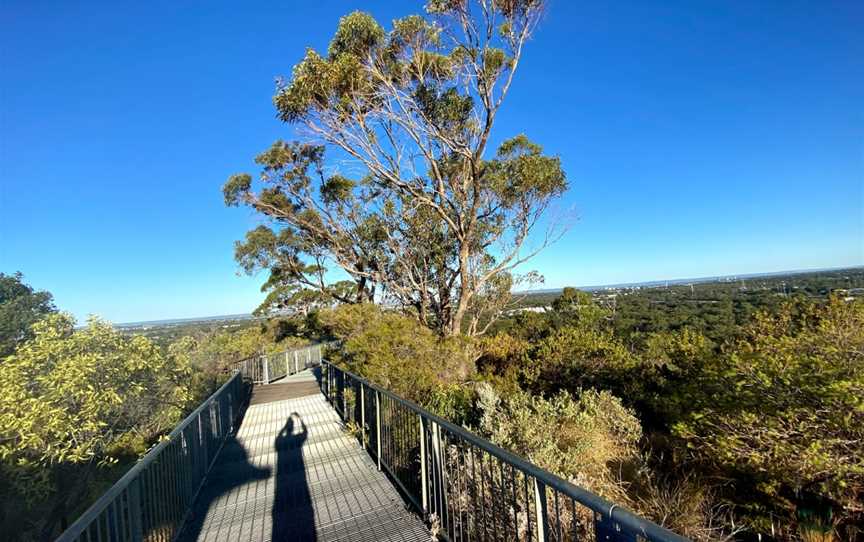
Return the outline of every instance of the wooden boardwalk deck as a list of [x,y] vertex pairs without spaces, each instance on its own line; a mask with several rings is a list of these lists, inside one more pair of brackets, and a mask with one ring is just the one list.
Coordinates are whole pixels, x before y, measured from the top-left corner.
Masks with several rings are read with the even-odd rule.
[[278,383],[256,387],[238,432],[226,442],[193,508],[192,515],[180,537],[181,541],[283,541],[428,541],[432,537],[418,516],[409,510],[392,484],[354,438],[346,433],[338,417],[319,391],[313,373],[307,371]]

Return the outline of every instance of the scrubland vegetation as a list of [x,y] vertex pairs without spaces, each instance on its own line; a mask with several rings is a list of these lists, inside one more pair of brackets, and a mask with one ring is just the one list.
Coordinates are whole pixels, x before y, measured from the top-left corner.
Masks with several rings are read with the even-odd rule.
[[[632,312],[610,307],[605,297],[566,288],[544,312],[523,312],[504,317],[483,337],[443,336],[420,323],[415,313],[366,303],[344,304],[227,332],[185,336],[161,347],[144,336],[129,336],[96,319],[77,329],[71,316],[56,312],[47,293],[31,291],[18,276],[3,276],[3,308],[36,297],[30,317],[4,321],[6,331],[21,323],[2,345],[12,353],[0,363],[0,463],[2,470],[4,532],[23,540],[53,537],[222,381],[231,362],[259,352],[277,351],[317,338],[342,339],[342,347],[329,353],[333,360],[524,457],[546,469],[694,539],[854,540],[860,538],[864,496],[864,300],[849,297],[772,294],[744,312],[741,299],[727,303],[729,321],[741,320],[722,342],[708,338],[701,318],[651,331],[621,321],[645,322]],[[672,295],[662,287],[630,295],[660,298]]]
[[295,337],[284,337],[277,328],[259,324],[236,331],[188,335],[161,346],[147,337],[123,334],[106,322],[94,318],[78,329],[72,316],[55,310],[49,293],[35,291],[23,282],[21,275],[0,275],[0,326],[3,351],[9,353],[0,359],[0,494],[0,530],[3,540],[52,540],[66,524],[72,521],[152,446],[224,381],[231,362],[262,352],[279,351],[306,341]]
[[727,340],[718,344],[689,327],[647,334],[638,344],[624,340],[614,314],[580,291],[566,290],[546,313],[524,312],[501,324],[502,331],[479,339],[435,337],[412,316],[367,305],[353,305],[320,312],[323,329],[346,342],[334,355],[341,364],[471,429],[546,469],[696,540],[748,539],[761,534],[763,540],[851,540],[860,535],[864,486],[864,301],[796,296],[781,300],[773,309],[758,311]]

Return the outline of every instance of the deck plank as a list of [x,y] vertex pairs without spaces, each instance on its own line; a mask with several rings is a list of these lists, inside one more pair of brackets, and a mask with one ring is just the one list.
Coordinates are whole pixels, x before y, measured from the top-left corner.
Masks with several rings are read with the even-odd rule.
[[346,433],[338,416],[321,394],[312,373],[307,371],[278,383],[256,387],[238,432],[228,439],[208,477],[179,541],[247,541],[251,542],[282,541],[428,541],[432,537],[419,517],[409,510],[396,489],[354,438]]

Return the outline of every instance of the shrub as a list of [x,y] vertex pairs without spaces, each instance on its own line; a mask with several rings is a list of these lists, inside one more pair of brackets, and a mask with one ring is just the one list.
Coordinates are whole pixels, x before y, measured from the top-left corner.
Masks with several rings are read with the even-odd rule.
[[479,385],[480,431],[493,442],[570,481],[616,502],[629,502],[621,476],[622,470],[628,470],[640,462],[637,444],[642,434],[639,422],[632,411],[623,406],[620,400],[607,391],[585,390],[577,395],[561,392],[548,399],[522,392],[512,393],[504,400],[489,386]]
[[398,394],[425,405],[437,403],[441,405],[463,403],[463,399],[446,396],[454,391],[451,386],[467,382],[476,372],[474,361],[476,356],[473,340],[463,337],[442,338],[416,320],[394,311],[388,311],[371,304],[341,306],[335,309],[323,311],[318,317],[329,334],[343,341],[343,346],[331,357],[350,371],[357,373]]
[[0,364],[0,461],[7,486],[3,492],[21,496],[31,505],[42,507],[45,515],[33,514],[45,524],[41,537],[47,537],[60,518],[85,501],[93,478],[119,460],[137,456],[161,432],[173,426],[188,407],[191,397],[189,392],[190,366],[180,357],[163,355],[149,339],[139,336],[129,338],[114,330],[110,324],[92,318],[85,328],[75,329],[75,320],[67,314],[54,314],[33,325],[33,338],[23,344]]
[[673,428],[675,433],[685,439],[696,458],[750,481],[775,510],[784,511],[790,525],[795,525],[795,516],[813,512],[806,503],[812,495],[834,502],[832,514],[847,525],[861,521],[864,510],[864,301],[847,302],[834,298],[824,305],[806,301],[788,302],[772,314],[760,313],[745,330],[744,337],[706,369],[706,377],[698,385],[702,390],[691,414]]
[[588,387],[611,390],[618,397],[630,397],[634,395],[634,387],[639,387],[634,373],[638,367],[638,359],[634,357],[622,342],[615,337],[611,332],[579,327],[566,327],[556,331],[537,346],[534,355],[535,362],[528,380],[534,390],[548,394],[564,389],[573,392],[581,388]]

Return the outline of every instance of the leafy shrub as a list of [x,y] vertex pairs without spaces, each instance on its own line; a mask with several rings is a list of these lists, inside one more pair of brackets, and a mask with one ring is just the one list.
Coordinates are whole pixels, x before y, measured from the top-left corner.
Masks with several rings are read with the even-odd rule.
[[[141,453],[158,434],[174,425],[189,405],[191,397],[189,392],[190,366],[180,357],[163,355],[151,341],[143,337],[126,337],[104,322],[92,318],[85,328],[75,329],[75,320],[67,314],[54,314],[33,325],[33,338],[23,344],[0,364],[0,460],[8,492],[46,509],[45,516],[34,515],[47,531],[87,495],[90,482],[100,469]],[[15,499],[9,498],[5,504],[10,506]]]
[[497,389],[503,392],[519,390],[521,385],[535,378],[531,356],[531,343],[525,339],[505,333],[502,333],[488,337],[484,337],[480,342],[481,353],[477,363],[478,370],[482,373],[482,378],[491,384]]
[[695,457],[753,483],[758,491],[776,510],[785,511],[787,525],[795,525],[795,516],[808,513],[808,494],[835,502],[830,513],[848,525],[864,520],[864,301],[846,302],[834,297],[826,305],[801,300],[786,303],[773,314],[761,313],[745,329],[744,337],[706,369],[705,378],[697,384],[703,392],[694,395],[698,402],[688,416],[674,427],[674,432],[686,440]]
[[278,353],[294,347],[298,347],[308,343],[308,340],[294,336],[285,336],[277,322],[271,324],[249,327],[234,331],[225,331],[197,337],[184,337],[169,345],[169,351],[173,351],[178,355],[186,356],[190,364],[200,372],[217,379],[222,378],[235,362],[260,354],[269,354]]
[[572,391],[585,387],[590,387],[609,390],[621,397],[633,397],[634,386],[638,386],[635,376],[639,360],[633,356],[623,343],[610,332],[580,327],[565,327],[558,330],[537,345],[534,356],[533,374],[528,379],[533,389],[542,393],[554,393],[562,389]]
[[640,411],[643,422],[647,425],[667,432],[672,424],[692,410],[695,399],[694,395],[702,392],[701,388],[694,384],[702,381],[706,368],[715,354],[715,344],[698,331],[687,327],[676,330],[652,333],[646,337],[644,352],[638,354],[640,361],[635,380],[640,387],[633,395],[633,405]]
[[[578,485],[618,502],[629,502],[620,474],[622,469],[629,469],[640,461],[637,444],[642,434],[639,422],[632,411],[623,406],[620,400],[607,391],[585,390],[577,395],[561,392],[548,399],[522,392],[511,394],[503,400],[490,386],[479,385],[480,430],[493,442],[524,457],[533,463]],[[548,429],[555,428],[554,434]]]
[[334,361],[396,393],[425,405],[438,403],[443,409],[448,404],[465,403],[464,399],[447,395],[454,393],[453,385],[468,381],[475,373],[473,340],[463,337],[441,338],[428,328],[421,325],[414,319],[393,311],[388,311],[371,304],[347,305],[321,312],[320,321],[329,334],[343,341],[343,346],[333,355]]

